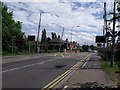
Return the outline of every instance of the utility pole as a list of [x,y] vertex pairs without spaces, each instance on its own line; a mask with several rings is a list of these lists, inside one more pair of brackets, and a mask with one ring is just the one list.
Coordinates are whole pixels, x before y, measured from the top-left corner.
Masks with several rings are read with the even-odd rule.
[[39,24],[38,28],[37,41],[36,50],[37,48],[37,52],[38,54],[40,49],[39,42],[39,36],[41,23],[41,12],[40,15]]
[[[106,14],[106,2],[104,2],[104,21],[103,34],[104,37],[105,33],[105,29],[106,31],[107,32],[106,26],[107,27]],[[104,42],[104,44],[105,44],[105,43]]]
[[62,36],[61,34],[61,39],[63,39],[64,29],[63,27]]
[[112,67],[113,67],[114,55],[114,51],[115,39],[115,26],[116,18],[115,20],[116,14],[115,15],[116,11],[115,13],[116,7],[116,2],[114,0],[114,4],[113,15],[113,25],[112,38],[112,59],[110,65]]
[[[104,2],[104,21],[103,32],[103,36],[105,36],[105,31],[107,34],[108,29],[107,31],[107,20],[106,7],[106,2]],[[108,53],[108,37],[106,37],[106,51],[107,51],[105,55],[105,41],[103,44],[104,51],[103,52],[106,58],[106,64],[107,66]]]

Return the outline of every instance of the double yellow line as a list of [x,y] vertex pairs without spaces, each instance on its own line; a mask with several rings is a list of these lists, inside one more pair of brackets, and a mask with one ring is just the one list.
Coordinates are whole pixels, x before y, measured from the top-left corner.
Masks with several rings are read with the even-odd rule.
[[[51,89],[52,88],[65,78],[68,74],[69,75],[72,71],[77,70],[82,63],[83,62],[84,62],[83,60],[81,61],[80,61],[68,70],[64,73],[51,82],[45,86],[44,86],[42,90],[47,89]],[[85,60],[91,57],[91,55],[88,55],[88,56],[84,58],[84,59]]]

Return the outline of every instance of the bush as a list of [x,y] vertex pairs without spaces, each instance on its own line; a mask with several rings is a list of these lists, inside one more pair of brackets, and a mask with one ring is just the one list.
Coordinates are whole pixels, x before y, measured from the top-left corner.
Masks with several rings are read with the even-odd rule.
[[57,52],[59,51],[57,50],[47,50],[48,53]]
[[115,53],[115,59],[119,61],[120,61],[120,50],[117,50]]

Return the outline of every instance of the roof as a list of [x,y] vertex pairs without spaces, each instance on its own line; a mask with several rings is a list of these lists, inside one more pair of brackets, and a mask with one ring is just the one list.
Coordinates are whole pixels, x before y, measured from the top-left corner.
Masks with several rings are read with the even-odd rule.
[[56,38],[52,40],[51,39],[50,43],[64,43],[64,41],[63,40],[59,38]]

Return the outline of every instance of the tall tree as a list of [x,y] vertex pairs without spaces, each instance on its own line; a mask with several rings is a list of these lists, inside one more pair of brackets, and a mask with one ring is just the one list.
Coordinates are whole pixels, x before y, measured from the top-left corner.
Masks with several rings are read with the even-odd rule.
[[19,21],[15,21],[13,18],[13,12],[8,11],[8,8],[2,4],[2,45],[3,51],[8,51],[6,52],[10,51],[8,52],[12,51],[12,47],[14,46],[14,51],[16,48],[16,51],[21,50],[23,47],[23,41],[24,41],[23,37],[24,33],[21,31],[22,25],[23,24]]
[[52,33],[52,39],[58,38],[57,37],[56,33],[52,32],[51,35]]
[[83,45],[82,48],[84,51],[88,51],[89,47],[88,45]]
[[52,40],[51,39],[50,37],[47,37],[47,41],[48,43]]
[[44,44],[42,43],[47,43],[46,31],[45,28],[42,32],[41,43]]

